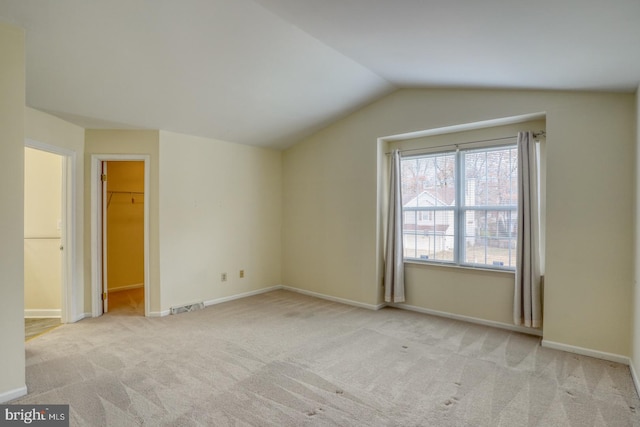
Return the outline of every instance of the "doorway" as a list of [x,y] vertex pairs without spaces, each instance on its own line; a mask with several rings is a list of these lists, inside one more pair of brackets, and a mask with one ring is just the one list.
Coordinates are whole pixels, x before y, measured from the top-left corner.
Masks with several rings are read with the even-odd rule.
[[135,315],[146,316],[149,312],[149,209],[148,201],[149,187],[149,155],[104,155],[92,155],[91,172],[93,184],[91,188],[92,290],[92,313],[94,317],[107,313],[123,315]]
[[103,302],[103,311],[123,315],[144,315],[144,169],[144,161],[102,161],[103,204],[103,292],[107,294]]
[[25,211],[24,218],[24,267],[25,317],[32,330],[24,332],[36,334],[47,325],[39,325],[40,319],[48,319],[44,323],[55,321],[61,323],[74,322],[82,318],[78,314],[75,302],[76,290],[75,250],[76,226],[75,221],[76,199],[75,194],[76,184],[75,151],[28,139],[25,142],[24,173]]
[[35,327],[38,331],[43,322],[49,324],[60,323],[62,316],[62,176],[63,157],[59,155],[31,148],[25,146],[24,190],[24,303],[25,321],[27,335]]

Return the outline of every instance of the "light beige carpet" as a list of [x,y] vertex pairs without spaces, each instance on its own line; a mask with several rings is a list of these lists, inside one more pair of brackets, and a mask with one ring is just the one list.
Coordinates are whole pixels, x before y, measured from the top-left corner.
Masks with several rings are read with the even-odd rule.
[[536,337],[389,308],[374,312],[283,291],[274,292],[210,307],[200,311],[159,318],[105,316],[63,326],[26,343],[28,396],[12,403],[70,403],[72,425],[115,426],[253,426],[580,426],[640,426],[639,402],[627,366],[544,348]]

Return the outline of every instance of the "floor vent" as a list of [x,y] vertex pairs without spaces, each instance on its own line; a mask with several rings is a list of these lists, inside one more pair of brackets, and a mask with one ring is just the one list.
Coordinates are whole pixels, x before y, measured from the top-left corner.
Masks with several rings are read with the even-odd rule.
[[202,302],[198,302],[198,303],[183,305],[184,306],[171,307],[170,312],[172,315],[181,313],[194,311],[199,310],[204,308],[204,303]]

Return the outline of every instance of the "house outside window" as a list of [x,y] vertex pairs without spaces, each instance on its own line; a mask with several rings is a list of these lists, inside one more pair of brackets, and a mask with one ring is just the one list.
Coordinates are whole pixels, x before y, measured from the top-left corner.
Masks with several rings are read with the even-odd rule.
[[496,147],[471,149],[405,157],[401,160],[401,171],[403,202],[403,231],[405,259],[478,267],[502,269],[515,269],[517,222],[517,146],[510,145]]

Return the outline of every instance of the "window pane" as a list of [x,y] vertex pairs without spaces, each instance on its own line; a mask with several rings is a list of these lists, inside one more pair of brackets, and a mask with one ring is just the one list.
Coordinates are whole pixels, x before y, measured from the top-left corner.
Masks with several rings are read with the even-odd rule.
[[509,210],[466,210],[465,215],[465,234],[464,263],[484,265],[492,267],[504,267],[511,268],[515,267],[517,223],[517,209]]
[[517,205],[517,147],[504,147],[497,149],[473,150],[464,153],[465,191],[465,206],[486,206]]
[[405,249],[404,253],[406,258],[454,262],[455,222],[454,209],[443,209],[455,206],[456,194],[455,195],[456,154],[452,152],[418,157],[406,158],[401,161],[403,208],[403,232]]
[[455,223],[453,210],[431,210],[409,211],[405,210],[404,215],[403,233],[404,239],[404,252],[405,258],[438,261],[454,262]]
[[417,249],[415,227],[411,225],[416,223],[417,211],[405,211],[403,214],[403,240],[404,258],[419,258],[417,254]]
[[455,205],[455,152],[442,154],[402,159],[401,164],[402,195],[404,207],[446,207]]

